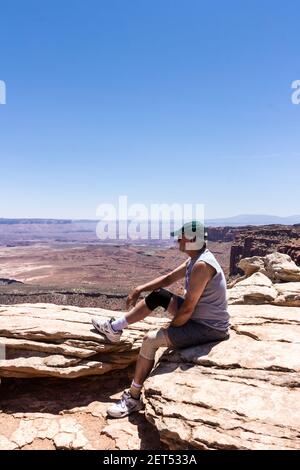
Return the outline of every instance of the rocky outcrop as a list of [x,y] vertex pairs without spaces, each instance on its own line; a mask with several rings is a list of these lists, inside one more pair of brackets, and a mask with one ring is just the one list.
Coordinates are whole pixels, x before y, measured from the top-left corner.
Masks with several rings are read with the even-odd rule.
[[288,283],[274,284],[274,286],[278,293],[276,298],[274,302],[276,305],[289,306],[300,306],[300,282],[286,282]]
[[[45,377],[34,393],[30,390],[19,397],[23,387],[7,388],[2,395],[0,418],[0,449],[50,448],[55,449],[156,449],[166,447],[173,450],[200,449],[300,449],[300,392],[299,383],[300,361],[300,282],[279,282],[276,273],[296,274],[286,257],[280,267],[280,256],[270,257],[267,264],[264,259],[244,260],[245,278],[228,291],[229,309],[231,317],[231,332],[229,341],[206,344],[175,351],[159,349],[155,368],[145,384],[144,394],[146,423],[143,412],[123,420],[108,421],[106,417],[107,401],[119,399],[123,389],[129,385],[136,359],[144,334],[151,329],[165,324],[166,319],[151,317],[126,329],[119,345],[110,344],[92,328],[91,319],[95,316],[111,317],[112,311],[96,308],[83,308],[45,304],[26,304],[0,307],[0,377],[26,378]],[[66,385],[53,391],[55,380]],[[118,374],[109,374],[106,381],[101,375],[117,370]],[[57,380],[61,378],[79,378],[71,381]],[[122,312],[112,312],[117,318]]]
[[146,417],[159,431],[162,441],[171,449],[300,449],[300,408],[296,404],[300,399],[299,379],[300,365],[300,282],[284,282],[298,279],[299,269],[288,255],[274,253],[263,257],[242,258],[239,265],[245,273],[243,277],[234,281],[234,285],[227,292],[231,322],[231,333],[229,341],[207,344],[163,354],[155,371],[145,384]]
[[[160,449],[156,431],[158,431],[163,445],[171,449],[300,449],[299,382],[300,360],[300,308],[265,305],[230,305],[232,323],[231,338],[227,341],[174,351],[163,351],[155,370],[145,384],[144,397],[149,428],[143,420],[143,412],[128,418],[110,421],[106,417],[108,402],[119,398],[122,391],[130,383],[132,371],[127,377],[124,369],[106,379],[100,377],[84,377],[74,381],[60,381],[60,385],[52,379],[25,381],[34,384],[27,392],[24,381],[12,389],[12,385],[2,385],[0,423],[0,449],[137,449],[141,448]],[[76,351],[68,350],[68,358],[78,358],[78,349],[85,356],[93,341],[101,348],[107,347],[102,342],[90,338],[79,341],[76,335],[81,328],[84,337],[94,334],[86,328],[85,315],[95,315],[94,311],[86,313],[86,309],[77,309],[72,314],[72,323],[77,318],[73,342],[62,347],[73,347]],[[26,315],[45,309],[45,318],[55,316],[54,322],[68,322],[68,310],[59,309],[52,311],[53,306],[17,306]],[[61,337],[55,332],[58,325],[52,324],[50,343],[45,339],[41,325],[34,330],[42,340],[22,339],[26,333],[25,328],[18,328],[20,337],[9,337],[12,342],[17,340],[61,346],[63,342],[54,342]],[[151,326],[142,322],[135,331],[130,331],[127,337],[136,338],[138,333],[146,330]],[[62,330],[66,333],[72,331],[65,324]],[[8,308],[2,306],[0,315]]]
[[[271,303],[276,305],[295,306],[300,306],[300,268],[293,262],[289,256],[284,254],[275,252],[264,257],[243,258],[239,263],[239,267],[243,269],[245,275],[234,280],[228,287],[227,296],[229,304],[258,304]],[[287,281],[299,281],[297,282],[285,282]]]
[[264,263],[265,269],[267,273],[271,280],[276,281],[294,282],[293,281],[300,282],[300,268],[294,263],[289,255],[274,252],[274,253],[267,255],[264,259]]
[[227,290],[227,296],[228,304],[265,304],[270,303],[274,305],[289,306],[300,306],[300,282],[290,282],[279,284],[273,284],[269,278],[260,272],[257,272],[247,278],[235,283],[233,287]]
[[246,303],[251,304],[260,304],[273,302],[277,298],[278,293],[273,284],[271,280],[266,276],[260,272],[256,272],[249,277],[239,282],[232,288],[227,290],[227,299],[229,304],[242,304]]
[[221,227],[207,227],[208,240],[210,241],[223,242],[230,242],[234,240],[235,238],[236,233],[238,233],[238,229],[233,227],[227,226],[223,226]]
[[2,285],[0,279],[0,305],[24,304],[23,303],[31,304],[35,303],[54,304],[62,306],[93,307],[98,307],[106,309],[119,311],[124,309],[128,293],[104,291],[98,287],[69,287],[45,286],[26,284],[19,282]]
[[244,258],[239,261],[238,266],[244,273],[246,278],[256,272],[262,273],[269,277],[272,282],[300,282],[300,267],[296,265],[290,256],[278,252],[274,252],[264,257],[255,256],[250,258]]
[[14,280],[15,279],[0,278],[0,286],[3,286],[15,284],[24,284],[20,281]]
[[300,234],[299,227],[295,226],[269,225],[271,226],[251,227],[240,227],[238,232],[235,232],[235,237],[231,247],[230,258],[230,276],[241,274],[241,269],[239,266],[239,261],[244,258],[248,258],[257,256],[262,257],[275,251],[289,255],[298,266],[300,265]]
[[172,352],[163,355],[158,366],[146,383],[145,390],[146,418],[158,428],[162,441],[171,449],[300,449],[300,409],[297,404],[300,400],[299,380],[300,364],[300,308],[267,305],[231,305],[232,330],[230,340],[219,343],[213,343]]
[[254,256],[250,258],[244,258],[239,261],[238,266],[244,273],[246,277],[247,277],[258,271],[263,272],[265,275],[266,273],[264,265],[264,260],[262,257]]
[[[0,349],[5,350],[5,359],[0,360],[0,377],[50,377],[73,378],[89,375],[100,375],[116,369],[122,369],[135,362],[144,334],[150,329],[163,324],[167,321],[151,317],[125,330],[120,344],[108,344],[104,338],[95,331],[90,320],[97,315],[109,319],[113,314],[109,310],[93,308],[64,307],[50,304],[21,304],[23,305],[5,306],[0,306]],[[115,317],[120,316],[121,312],[112,312]]]
[[133,367],[129,367],[108,376],[86,377],[73,380],[62,380],[58,378],[29,379],[3,379],[1,387],[0,435],[0,450],[16,449],[53,450],[58,449],[83,450],[113,450],[162,449],[157,430],[144,418],[144,411],[125,418],[112,420],[107,417],[106,410],[109,402],[119,399],[123,389],[128,387],[132,379]]

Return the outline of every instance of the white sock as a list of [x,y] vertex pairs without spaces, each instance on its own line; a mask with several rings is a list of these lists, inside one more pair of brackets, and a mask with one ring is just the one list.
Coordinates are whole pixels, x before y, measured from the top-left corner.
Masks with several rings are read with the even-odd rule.
[[112,328],[115,332],[120,331],[127,327],[128,325],[127,321],[125,316],[116,320],[111,323]]
[[134,399],[138,399],[140,397],[141,393],[142,385],[138,384],[133,380],[130,389],[130,393],[131,395]]

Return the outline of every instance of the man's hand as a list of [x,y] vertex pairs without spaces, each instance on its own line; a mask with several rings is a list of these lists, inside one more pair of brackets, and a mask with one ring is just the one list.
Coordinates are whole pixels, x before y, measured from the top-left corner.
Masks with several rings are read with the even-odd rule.
[[135,306],[138,299],[140,295],[141,291],[137,286],[136,288],[131,291],[128,296],[126,301],[126,305],[127,311],[132,305],[133,307]]
[[138,286],[130,292],[127,299],[126,304],[127,310],[131,305],[134,307],[141,293],[145,291],[152,291],[162,287],[165,287],[170,285],[184,277],[186,269],[187,259],[182,264],[171,272],[165,275],[159,277],[143,285]]

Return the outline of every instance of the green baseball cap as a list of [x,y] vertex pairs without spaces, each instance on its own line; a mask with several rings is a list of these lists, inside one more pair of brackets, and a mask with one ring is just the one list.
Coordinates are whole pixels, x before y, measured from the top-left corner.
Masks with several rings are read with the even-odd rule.
[[178,229],[171,232],[170,234],[172,237],[177,236],[182,236],[184,233],[189,239],[189,236],[192,240],[196,235],[198,239],[206,240],[208,236],[204,225],[201,221],[194,220],[186,223]]

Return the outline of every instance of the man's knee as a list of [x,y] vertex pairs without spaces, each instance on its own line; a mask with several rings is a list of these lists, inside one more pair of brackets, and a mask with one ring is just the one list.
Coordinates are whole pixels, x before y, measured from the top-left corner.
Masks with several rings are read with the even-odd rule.
[[153,310],[160,306],[164,308],[166,310],[168,307],[173,296],[173,294],[169,291],[165,289],[161,288],[160,288],[156,290],[155,290],[148,295],[145,299],[145,302],[147,306],[150,310]]
[[144,338],[140,352],[140,356],[146,359],[153,361],[155,357],[156,352],[159,347],[169,347],[169,342],[167,336],[167,334],[164,329],[159,329],[161,330],[150,331]]

